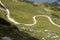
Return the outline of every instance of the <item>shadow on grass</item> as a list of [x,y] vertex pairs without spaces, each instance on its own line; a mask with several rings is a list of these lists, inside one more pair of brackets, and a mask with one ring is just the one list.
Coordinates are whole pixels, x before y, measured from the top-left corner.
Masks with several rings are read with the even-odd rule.
[[0,17],[0,24],[10,26],[11,24],[4,19]]
[[55,14],[52,14],[51,13],[52,17],[59,19],[60,19],[60,17],[59,16]]
[[0,40],[2,40],[1,37],[9,37],[13,40],[39,40],[31,36],[27,33],[20,31],[19,31],[15,25],[12,25],[8,22],[2,18],[0,18]]

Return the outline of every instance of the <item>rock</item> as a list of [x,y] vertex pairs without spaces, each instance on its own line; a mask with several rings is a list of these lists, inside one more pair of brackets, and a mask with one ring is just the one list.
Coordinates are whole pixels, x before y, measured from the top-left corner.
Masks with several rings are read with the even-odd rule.
[[7,37],[2,37],[2,40],[13,40],[11,38]]
[[53,3],[59,6],[60,6],[60,0],[58,0]]

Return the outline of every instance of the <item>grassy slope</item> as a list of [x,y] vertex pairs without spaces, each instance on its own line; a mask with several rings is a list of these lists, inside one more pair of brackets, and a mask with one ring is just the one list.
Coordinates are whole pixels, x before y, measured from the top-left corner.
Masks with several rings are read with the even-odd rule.
[[[25,2],[14,2],[10,0],[2,0],[2,1],[5,5],[10,11],[11,12],[11,15],[9,15],[17,21],[21,23],[33,23],[33,19],[32,18],[34,15],[44,14],[45,15],[51,16],[52,13],[57,14],[58,16],[60,16],[60,13],[57,12],[60,11],[60,10],[58,10],[58,8],[56,8],[56,6],[53,6],[51,4],[44,4],[42,3],[44,5],[37,7]],[[51,24],[47,18],[44,17],[38,17],[36,18],[38,23],[32,27],[33,29],[37,30],[37,29],[48,29],[51,30],[53,32],[59,35],[60,35],[60,31],[59,32],[60,28],[57,27]],[[43,9],[45,7],[45,8],[52,9],[52,10],[55,10],[56,12],[47,12]],[[39,37],[39,34],[37,35],[37,33],[36,34],[37,36],[36,36],[36,38],[41,38],[41,36]],[[3,12],[0,12],[0,15],[4,15],[2,14]],[[54,22],[58,23],[54,19]],[[6,17],[3,17],[4,18],[6,19]],[[57,9],[58,11],[56,11],[56,9]],[[42,13],[39,13],[41,11]],[[54,8],[52,9],[52,7]],[[49,24],[47,25],[47,24]],[[40,5],[41,5],[41,4]],[[39,11],[39,12],[38,11]],[[2,16],[1,17],[2,17]],[[53,19],[53,18],[52,18]],[[30,32],[29,32],[30,33]],[[31,34],[32,35],[32,34]],[[40,39],[41,40],[41,39]]]

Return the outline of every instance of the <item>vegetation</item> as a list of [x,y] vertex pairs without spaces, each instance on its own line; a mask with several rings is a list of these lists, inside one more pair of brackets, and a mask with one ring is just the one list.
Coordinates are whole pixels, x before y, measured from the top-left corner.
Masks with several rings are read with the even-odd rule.
[[20,31],[19,31],[15,25],[12,25],[8,22],[2,18],[0,18],[0,40],[2,40],[2,37],[9,37],[13,40],[39,40],[31,36],[27,33]]
[[[13,40],[44,40],[42,39],[44,37],[46,40],[58,40],[60,38],[60,31],[59,32],[60,28],[57,27],[58,27],[53,25],[53,24],[50,23],[50,21],[46,18],[45,17],[36,17],[37,20],[37,24],[33,26],[25,26],[23,24],[20,24],[20,25],[15,25],[8,20],[6,16],[6,12],[3,11],[0,11],[0,16],[1,18],[0,18],[0,25],[2,26],[0,27],[0,38],[4,36],[8,36],[11,37]],[[30,1],[29,2],[25,1],[25,2],[20,2],[20,1],[19,2],[14,2],[12,0],[2,0],[3,3],[4,3],[4,4],[9,10],[10,11],[10,16],[11,16],[11,18],[15,19],[16,21],[20,23],[26,23],[26,24],[30,24],[34,22],[32,18],[33,16],[35,16],[35,15],[47,15],[47,16],[50,16],[55,23],[60,25],[58,22],[58,21],[55,21],[60,19],[55,19],[53,17],[55,17],[55,18],[60,18],[60,12],[59,12],[60,10],[57,9],[60,9],[59,6],[57,6],[53,4],[47,4],[47,3],[38,3],[39,4],[39,6],[34,6],[32,4],[30,4]],[[49,37],[48,39],[47,35],[53,33],[57,34],[59,38],[55,38],[53,39]],[[54,12],[49,12],[49,11],[44,10],[44,8],[50,9],[49,10],[53,10]],[[42,32],[36,32],[37,30],[42,30]],[[43,31],[46,29],[49,30],[48,32]],[[31,31],[31,29],[36,31]],[[25,29],[21,27],[25,27]],[[21,0],[21,1],[24,1],[24,0]],[[4,23],[4,20],[6,20]],[[18,30],[18,32],[16,30]],[[26,39],[24,37],[26,37]],[[3,20],[3,19],[5,19]],[[11,34],[11,33],[13,33]],[[5,34],[3,35],[3,34]],[[33,2],[32,2],[33,3]],[[2,19],[2,20],[1,19]],[[6,21],[7,21],[7,22]],[[6,23],[5,22],[6,22]],[[10,22],[10,23],[9,22]],[[8,24],[7,23],[8,23]]]

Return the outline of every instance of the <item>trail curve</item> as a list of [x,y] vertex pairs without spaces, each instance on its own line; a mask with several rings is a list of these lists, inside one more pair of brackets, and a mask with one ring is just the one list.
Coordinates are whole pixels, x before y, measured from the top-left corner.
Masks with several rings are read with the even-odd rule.
[[37,16],[33,16],[34,23],[32,24],[25,24],[23,25],[30,26],[35,25],[37,23],[36,18],[36,17],[40,16],[48,18],[50,22],[51,23],[56,26],[59,27],[60,27],[60,25],[57,24],[53,22],[53,21],[49,16],[45,15],[35,15]]

